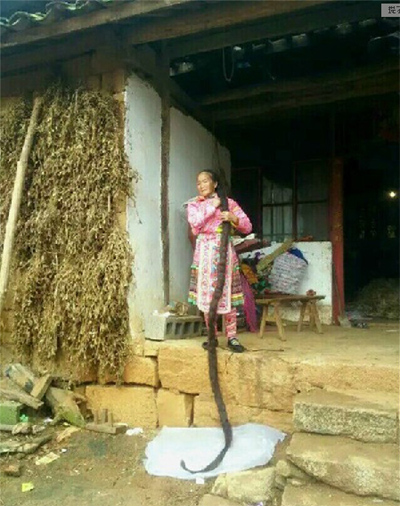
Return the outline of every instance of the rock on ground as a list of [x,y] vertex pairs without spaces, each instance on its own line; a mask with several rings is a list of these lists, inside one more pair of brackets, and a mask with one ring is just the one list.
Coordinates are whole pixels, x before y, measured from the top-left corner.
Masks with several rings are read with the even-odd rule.
[[347,436],[356,439],[368,442],[386,442],[395,443],[398,439],[398,395],[385,392],[340,392],[321,390],[314,391],[297,396],[294,403],[294,426],[298,431],[315,433]]
[[293,436],[287,452],[288,459],[308,474],[321,481],[347,492],[365,496],[369,495],[389,499],[400,500],[399,453],[399,448],[394,444],[364,443],[350,439],[337,436],[324,436],[298,433]]
[[220,475],[216,480],[212,492],[213,494],[225,497],[235,501],[253,503],[271,500],[273,496],[273,490],[275,478],[275,467],[268,467],[261,469],[256,469],[242,472]]
[[398,503],[390,500],[382,500],[372,497],[362,497],[346,493],[323,484],[310,484],[303,487],[296,487],[291,485],[287,485],[283,494],[282,501],[282,506],[398,506]]

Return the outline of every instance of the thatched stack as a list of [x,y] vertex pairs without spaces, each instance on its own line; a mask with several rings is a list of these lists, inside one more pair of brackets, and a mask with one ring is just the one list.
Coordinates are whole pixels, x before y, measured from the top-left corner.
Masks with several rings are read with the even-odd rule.
[[[98,92],[80,90],[71,92],[54,86],[45,94],[42,112],[29,163],[15,247],[13,282],[17,284],[15,306],[15,339],[20,348],[31,353],[34,349],[43,360],[53,359],[59,350],[63,350],[73,363],[95,363],[114,372],[121,368],[124,362],[128,343],[128,320],[127,291],[131,274],[132,258],[126,233],[119,227],[116,218],[118,199],[129,194],[131,174],[124,152],[119,106],[112,97]],[[2,197],[0,212],[2,243],[16,166],[30,113],[30,104],[21,100],[3,112],[1,120],[1,142],[0,189]]]

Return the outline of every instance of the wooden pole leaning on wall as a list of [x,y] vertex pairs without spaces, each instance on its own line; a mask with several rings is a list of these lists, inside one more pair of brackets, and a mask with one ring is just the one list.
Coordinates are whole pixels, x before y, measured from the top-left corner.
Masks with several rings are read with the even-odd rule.
[[161,49],[161,54],[159,55],[161,80],[161,231],[162,253],[163,281],[163,290],[164,304],[169,304],[170,300],[170,261],[169,257],[170,253],[169,220],[169,175],[170,153],[170,120],[171,102],[169,82],[169,68],[170,62],[169,57],[168,46],[163,42]]
[[31,149],[38,118],[42,103],[42,97],[35,97],[32,112],[21,153],[19,161],[17,163],[17,168],[11,202],[5,233],[4,246],[2,254],[0,274],[0,315],[3,309],[8,286],[8,282],[14,241],[17,221],[18,218],[24,185],[26,170]]

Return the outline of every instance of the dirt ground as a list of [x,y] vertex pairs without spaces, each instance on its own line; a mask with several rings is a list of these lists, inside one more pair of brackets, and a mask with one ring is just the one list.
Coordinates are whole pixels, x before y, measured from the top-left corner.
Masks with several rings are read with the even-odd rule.
[[[19,459],[15,456],[1,457],[1,465],[18,462],[22,464],[22,477],[0,476],[1,506],[197,506],[201,497],[211,489],[213,480],[207,482],[203,485],[198,485],[194,482],[153,476],[147,474],[142,463],[146,445],[156,435],[156,431],[146,431],[143,435],[128,436],[124,434],[113,436],[81,430],[60,443],[53,441],[41,448],[34,454]],[[61,457],[46,465],[36,465],[35,461],[52,451]],[[33,483],[34,489],[28,492],[22,492],[21,485],[27,482]],[[60,426],[55,429],[49,427],[48,431],[62,432],[66,427]],[[2,440],[7,438],[3,435]]]

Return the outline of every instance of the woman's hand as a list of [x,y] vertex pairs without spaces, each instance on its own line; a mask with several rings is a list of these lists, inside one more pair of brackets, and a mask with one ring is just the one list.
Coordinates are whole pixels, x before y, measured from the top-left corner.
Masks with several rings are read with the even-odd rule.
[[212,200],[211,202],[214,207],[217,208],[221,205],[221,201],[219,197],[217,196],[215,196]]
[[236,225],[238,224],[239,220],[237,216],[231,212],[229,211],[225,211],[221,213],[221,215],[222,221],[227,222],[231,222]]

